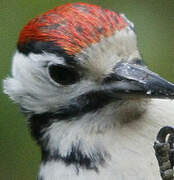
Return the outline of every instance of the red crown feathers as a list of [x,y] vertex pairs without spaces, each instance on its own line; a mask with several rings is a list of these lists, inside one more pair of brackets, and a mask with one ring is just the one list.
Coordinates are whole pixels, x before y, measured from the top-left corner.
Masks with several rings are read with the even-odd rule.
[[115,12],[105,9],[101,8],[100,6],[92,5],[85,3],[69,3],[55,8],[31,20],[23,29],[20,34],[18,45],[19,45],[33,41],[49,42],[53,42],[54,44],[59,46],[65,50],[67,54],[72,55],[79,53],[82,49],[90,46],[91,44],[99,42],[103,37],[108,37],[114,34],[115,31],[125,28],[128,24],[124,18]]

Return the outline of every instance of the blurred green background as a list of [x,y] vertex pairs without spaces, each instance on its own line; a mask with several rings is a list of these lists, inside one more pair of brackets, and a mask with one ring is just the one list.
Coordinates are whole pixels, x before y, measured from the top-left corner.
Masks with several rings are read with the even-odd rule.
[[[138,36],[139,46],[145,60],[146,64],[148,64],[151,69],[174,83],[174,0],[92,0],[82,2],[94,3],[110,9],[125,13],[130,20],[134,22]],[[0,180],[32,180],[36,179],[38,169],[40,160],[40,154],[39,149],[34,141],[30,137],[29,131],[27,127],[27,121],[19,111],[19,107],[10,101],[8,97],[2,93],[2,86],[0,86],[0,163]],[[32,18],[56,6],[69,2],[79,2],[77,1],[53,0],[0,0],[0,80],[4,79],[10,73],[11,63],[11,58],[14,53],[19,33],[23,26]]]

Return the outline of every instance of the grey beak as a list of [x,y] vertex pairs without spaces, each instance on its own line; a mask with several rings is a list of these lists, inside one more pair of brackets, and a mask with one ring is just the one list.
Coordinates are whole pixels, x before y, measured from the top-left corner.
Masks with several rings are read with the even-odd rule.
[[134,95],[152,98],[167,98],[174,99],[174,84],[171,83],[166,80],[155,73],[151,71],[145,66],[137,65],[124,62],[121,62],[115,67],[114,72],[112,75],[113,80],[111,84],[112,84],[109,91],[113,93],[119,93],[119,94],[122,98],[125,97],[131,97],[131,95],[136,96]]

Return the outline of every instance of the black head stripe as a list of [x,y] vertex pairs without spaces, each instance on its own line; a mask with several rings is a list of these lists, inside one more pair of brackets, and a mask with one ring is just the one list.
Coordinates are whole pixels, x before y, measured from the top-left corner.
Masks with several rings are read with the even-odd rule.
[[107,95],[109,94],[103,90],[97,90],[95,91],[91,91],[81,95],[77,97],[72,99],[65,105],[60,106],[57,112],[51,113],[53,112],[48,112],[40,114],[34,114],[33,112],[32,118],[39,119],[44,117],[45,120],[45,118],[47,119],[51,118],[52,119],[57,118],[55,119],[61,120],[72,119],[70,118],[81,116],[87,113],[96,111],[97,110],[104,107],[106,105],[110,103],[113,99],[113,97]]
[[87,113],[94,112],[102,108],[106,105],[113,101],[113,97],[112,96],[108,96],[108,92],[103,90],[97,90],[95,91],[90,91],[77,97],[70,100],[66,105],[62,105],[56,112],[46,112],[41,114],[37,114],[30,112],[29,123],[30,121],[31,132],[33,136],[34,137],[39,141],[42,136],[42,129],[49,127],[54,121],[66,120],[70,120],[76,117],[77,119]]
[[24,53],[22,54],[29,55],[27,54],[32,53],[39,54],[45,52],[52,53],[56,55],[61,56],[65,58],[66,61],[67,59],[67,63],[73,61],[74,63],[74,57],[70,55],[67,54],[65,50],[61,47],[57,45],[56,46],[54,42],[53,42],[33,41],[30,41],[22,44],[18,44],[17,49],[18,47],[19,52]]

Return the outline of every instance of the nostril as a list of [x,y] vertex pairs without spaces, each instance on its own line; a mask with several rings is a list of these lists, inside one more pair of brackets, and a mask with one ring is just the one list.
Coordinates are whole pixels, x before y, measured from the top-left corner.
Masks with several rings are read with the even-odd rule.
[[105,77],[102,83],[103,84],[111,83],[116,81],[120,81],[122,79],[120,77],[113,73]]
[[142,65],[140,66],[145,66],[145,65],[142,59],[134,58],[136,59],[132,59],[131,62],[131,64]]

